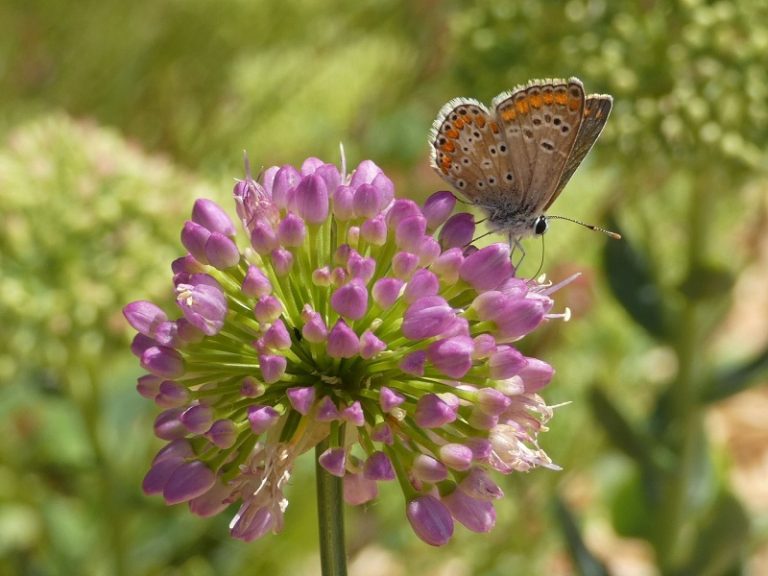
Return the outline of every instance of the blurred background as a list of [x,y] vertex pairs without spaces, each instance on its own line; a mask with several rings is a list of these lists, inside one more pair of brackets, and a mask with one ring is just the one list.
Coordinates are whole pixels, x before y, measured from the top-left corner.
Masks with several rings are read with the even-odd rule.
[[[348,510],[349,573],[367,576],[501,574],[731,575],[768,573],[768,239],[768,4],[760,0],[733,2],[572,0],[565,2],[331,0],[136,0],[4,0],[0,4],[0,533],[0,575],[180,575],[319,574],[312,458],[302,458],[292,480],[285,533],[245,545],[228,537],[229,513],[206,521],[141,494],[140,482],[160,442],[150,434],[157,409],[134,392],[139,366],[128,350],[129,330],[119,310],[127,301],[147,298],[173,306],[169,262],[183,251],[177,236],[196,196],[214,198],[231,212],[232,179],[241,176],[243,148],[255,167],[300,162],[309,154],[336,162],[343,141],[349,166],[370,157],[396,181],[398,195],[421,200],[444,185],[428,166],[427,134],[437,110],[449,99],[461,95],[484,101],[531,78],[579,76],[588,91],[614,95],[614,113],[592,153],[556,204],[553,212],[622,231],[621,243],[565,222],[553,222],[546,239],[545,272],[556,281],[580,270],[582,278],[557,294],[557,306],[574,312],[570,324],[551,323],[525,342],[525,351],[552,363],[559,372],[544,397],[559,409],[541,443],[564,471],[541,470],[502,480],[507,496],[499,506],[497,526],[489,536],[459,532],[447,547],[433,550],[414,536],[405,520],[401,493],[392,485],[368,508]],[[531,240],[521,274],[534,274],[541,257],[541,243]]]

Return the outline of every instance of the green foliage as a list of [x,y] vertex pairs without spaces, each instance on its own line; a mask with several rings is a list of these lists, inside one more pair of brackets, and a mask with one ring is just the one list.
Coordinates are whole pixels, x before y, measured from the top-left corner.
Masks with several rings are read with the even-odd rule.
[[[555,207],[556,212],[599,223],[610,213],[627,240],[610,242],[560,222],[548,235],[544,269],[555,281],[578,269],[584,277],[556,295],[558,307],[572,307],[575,321],[543,333],[529,352],[552,362],[559,374],[545,395],[552,404],[564,401],[542,443],[564,470],[508,479],[495,532],[480,536],[460,531],[453,546],[437,552],[417,543],[407,528],[398,491],[385,486],[378,504],[349,514],[348,538],[353,558],[369,559],[356,573],[373,573],[376,561],[395,575],[443,568],[478,574],[555,573],[570,548],[573,571],[612,573],[611,550],[591,550],[590,523],[608,519],[617,534],[645,540],[661,574],[731,574],[743,569],[748,550],[766,542],[751,526],[766,521],[740,503],[728,481],[730,454],[708,440],[703,415],[716,404],[765,380],[768,352],[743,334],[716,345],[744,270],[757,262],[763,226],[768,114],[768,9],[762,0],[645,2],[416,2],[276,0],[217,2],[17,1],[0,4],[0,135],[0,320],[0,574],[305,574],[317,567],[311,464],[295,471],[285,533],[247,546],[228,540],[225,517],[204,521],[140,495],[140,481],[157,446],[149,436],[154,410],[134,394],[121,306],[132,299],[171,297],[167,263],[181,253],[177,233],[196,196],[226,198],[245,148],[255,167],[299,160],[308,154],[335,160],[342,141],[352,162],[369,156],[397,177],[398,194],[422,198],[441,184],[426,167],[426,135],[436,110],[452,96],[489,98],[533,77],[579,75],[588,91],[613,94],[616,106],[604,134]],[[587,483],[596,495],[582,507],[572,504],[569,490]],[[538,246],[532,242],[523,272],[538,267]],[[563,503],[553,515],[549,502],[560,487]]]

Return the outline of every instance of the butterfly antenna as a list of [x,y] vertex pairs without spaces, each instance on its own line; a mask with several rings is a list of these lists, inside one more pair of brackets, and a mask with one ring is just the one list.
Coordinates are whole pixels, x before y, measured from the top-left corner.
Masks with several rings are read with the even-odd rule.
[[582,226],[593,231],[604,233],[608,236],[613,239],[619,240],[622,238],[620,234],[603,228],[595,225],[585,223],[581,221],[567,217],[561,216],[557,216],[547,215],[546,220],[555,219],[565,220]]

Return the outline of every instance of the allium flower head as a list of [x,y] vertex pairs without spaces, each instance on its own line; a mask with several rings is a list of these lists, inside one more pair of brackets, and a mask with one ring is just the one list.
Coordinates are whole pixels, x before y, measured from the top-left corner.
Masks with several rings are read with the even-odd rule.
[[451,538],[456,520],[472,531],[488,532],[496,520],[492,502],[503,494],[487,471],[506,473],[553,465],[536,440],[552,412],[536,393],[551,380],[553,369],[541,360],[525,357],[513,344],[553,315],[550,286],[515,278],[507,243],[478,248],[460,244],[471,215],[449,216],[454,206],[451,195],[439,191],[422,208],[408,199],[395,199],[393,182],[371,161],[363,161],[349,176],[313,157],[297,168],[287,166],[267,168],[257,182],[249,176],[234,186],[235,205],[247,237],[238,245],[231,220],[217,204],[199,199],[180,236],[189,253],[172,263],[180,318],[174,321],[150,302],[134,302],[123,309],[128,322],[139,332],[132,348],[148,374],[139,379],[138,391],[163,408],[155,423],[155,434],[166,442],[143,482],[146,494],[162,494],[167,503],[188,502],[193,514],[216,514],[234,502],[240,506],[230,526],[233,537],[248,541],[281,529],[287,502],[284,492],[295,458],[327,439],[331,447],[319,457],[320,466],[344,480],[344,498],[357,505],[377,497],[379,482],[397,481],[403,490],[407,517],[418,536],[431,545],[442,545]]

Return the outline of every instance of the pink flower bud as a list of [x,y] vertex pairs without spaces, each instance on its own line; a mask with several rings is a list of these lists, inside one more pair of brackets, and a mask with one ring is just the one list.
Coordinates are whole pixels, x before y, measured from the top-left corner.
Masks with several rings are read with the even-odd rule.
[[308,342],[315,343],[325,342],[328,332],[327,328],[320,314],[309,309],[305,308],[305,311],[301,313],[305,323],[302,329],[302,335]]
[[500,243],[496,243],[481,249],[466,258],[460,269],[460,277],[471,285],[479,292],[492,290],[501,284],[512,275],[513,269],[510,259],[509,245]]
[[381,246],[386,243],[387,235],[387,227],[384,214],[380,214],[373,218],[366,220],[362,225],[360,229],[361,237],[367,242],[376,246]]
[[420,539],[433,546],[442,546],[452,538],[454,525],[448,508],[436,497],[429,495],[421,495],[407,503],[406,515],[414,531]]
[[368,292],[364,285],[357,281],[353,281],[337,289],[331,296],[331,305],[336,312],[347,319],[356,320],[363,318],[367,310],[368,302]]
[[148,337],[153,338],[158,325],[167,321],[168,318],[164,311],[150,301],[136,301],[126,305],[123,309],[123,314],[130,325],[140,333]]
[[272,251],[270,255],[275,272],[279,277],[285,277],[290,273],[293,266],[294,258],[291,252],[283,248],[277,248]]
[[426,359],[426,351],[422,350],[418,350],[407,354],[399,363],[398,367],[405,373],[417,376],[423,376]]
[[451,192],[445,191],[440,191],[433,194],[426,200],[422,211],[427,220],[428,229],[432,231],[442,225],[452,213],[456,203],[456,198]]
[[497,416],[501,414],[509,407],[511,400],[506,396],[504,394],[493,388],[486,387],[477,391],[477,406],[484,412],[488,414]]
[[262,373],[262,377],[265,383],[270,384],[277,382],[281,379],[284,374],[287,367],[287,361],[285,357],[277,355],[260,354],[259,358],[260,368]]
[[154,422],[154,433],[158,438],[171,441],[183,438],[187,435],[187,430],[180,421],[180,416],[183,411],[181,408],[172,408],[160,413],[156,418]]
[[199,224],[191,221],[187,221],[182,229],[181,236],[181,241],[184,246],[196,260],[204,264],[208,264],[205,248],[207,242],[211,234],[209,230]]
[[190,433],[199,435],[207,431],[211,426],[213,422],[213,410],[210,406],[203,404],[196,404],[185,410],[180,416],[180,420],[184,426],[188,429]]
[[395,472],[391,462],[387,454],[381,451],[374,451],[366,461],[363,470],[363,476],[369,480],[382,481],[386,481],[395,479]]
[[155,346],[147,349],[142,355],[140,359],[141,367],[157,376],[171,380],[179,377],[183,375],[185,371],[185,366],[183,358],[175,349],[162,346]]
[[521,353],[511,346],[499,346],[495,352],[490,355],[488,363],[490,377],[495,380],[505,379],[517,375],[527,365],[527,360]]
[[284,350],[291,347],[291,338],[285,325],[281,319],[277,319],[264,334],[264,344],[269,348],[276,351],[279,350]]
[[157,405],[163,408],[174,408],[183,406],[189,401],[189,392],[187,388],[171,380],[164,380],[159,386],[154,400]]
[[393,273],[397,277],[406,280],[410,278],[419,265],[419,259],[417,255],[407,252],[399,252],[393,257],[392,264]]
[[271,406],[256,405],[247,407],[247,416],[251,429],[255,435],[260,435],[276,424],[280,417],[280,413]]
[[348,270],[352,279],[360,281],[364,285],[368,283],[371,280],[375,273],[376,267],[376,262],[373,258],[360,256],[355,250],[350,255],[347,265]]
[[279,208],[284,210],[287,206],[287,201],[289,193],[297,186],[301,178],[299,172],[293,166],[287,165],[283,165],[275,175],[272,187],[272,202]]
[[471,466],[473,458],[473,454],[471,449],[461,444],[455,443],[450,443],[444,445],[439,448],[440,458],[443,463],[450,468],[461,471],[468,470]]
[[254,306],[254,317],[261,323],[272,323],[280,317],[283,311],[283,308],[280,300],[273,296],[269,295],[260,297]]
[[443,501],[454,518],[468,529],[474,532],[483,533],[490,531],[495,526],[496,516],[495,510],[491,501],[474,499],[458,488],[448,495],[443,497]]
[[554,370],[551,365],[539,359],[528,357],[526,364],[518,374],[524,383],[526,393],[532,393],[538,391],[550,382],[554,374]]
[[222,234],[228,237],[234,237],[236,233],[235,227],[232,221],[224,210],[216,203],[210,200],[201,198],[195,201],[192,212],[192,221],[204,227],[210,231]]
[[170,505],[190,500],[207,492],[214,484],[216,480],[216,476],[203,462],[197,461],[193,461],[183,463],[175,469],[168,479],[163,489],[163,496],[166,503]]
[[319,224],[326,220],[329,210],[329,202],[327,186],[324,180],[320,176],[314,175],[304,176],[296,187],[294,199],[296,213],[300,216],[307,222],[311,224]]
[[293,408],[302,415],[306,415],[310,412],[315,400],[315,388],[310,386],[311,387],[294,387],[286,389],[286,394]]
[[366,479],[361,473],[347,473],[343,479],[343,495],[345,502],[351,505],[359,505],[370,501],[376,498],[378,494],[378,490],[377,483],[373,480]]
[[353,198],[353,209],[356,218],[373,218],[379,213],[383,199],[382,192],[370,184],[362,184],[355,190]]
[[427,350],[427,357],[432,364],[442,373],[451,378],[460,379],[469,371],[472,366],[472,355],[474,348],[473,340],[467,336],[456,336],[440,340],[431,344]]
[[259,268],[253,265],[249,265],[248,270],[242,284],[241,291],[245,296],[253,298],[269,295],[272,291],[271,283],[269,280]]
[[136,387],[139,394],[143,397],[151,400],[155,398],[159,392],[160,385],[163,379],[157,376],[149,374],[151,375],[145,375],[138,378]]
[[205,435],[213,444],[222,449],[227,449],[235,444],[237,437],[237,431],[236,426],[232,420],[226,419],[215,420]]
[[405,312],[401,329],[404,336],[409,339],[414,340],[426,339],[440,335],[450,329],[456,319],[456,315],[454,311],[442,297],[436,296],[427,296],[419,299],[412,303]]
[[379,403],[383,412],[388,413],[400,405],[405,401],[405,397],[391,389],[385,386],[381,386],[379,393]]
[[340,414],[342,419],[358,427],[363,426],[365,423],[364,414],[360,402],[356,400],[351,404],[342,410]]
[[271,224],[265,219],[259,218],[250,225],[250,239],[252,247],[258,254],[263,255],[268,254],[278,246],[278,241],[277,236]]
[[410,216],[401,220],[395,228],[395,237],[397,245],[401,250],[414,253],[417,252],[421,242],[426,233],[426,219],[419,213],[418,215]]
[[278,226],[277,235],[280,243],[284,246],[289,247],[298,247],[303,244],[306,233],[306,228],[302,219],[293,213],[288,213]]
[[333,194],[333,211],[334,215],[338,221],[343,222],[350,220],[354,217],[353,201],[354,193],[350,187],[345,185],[340,185]]
[[443,426],[456,420],[457,416],[457,407],[451,406],[436,394],[428,393],[423,396],[418,400],[415,415],[415,420],[418,425],[425,428],[437,428]]
[[454,247],[447,250],[437,257],[436,261],[431,265],[431,270],[439,276],[441,280],[449,284],[455,283],[459,278],[459,271],[464,258],[461,248]]
[[240,260],[240,254],[238,248],[231,238],[218,232],[215,232],[210,234],[205,244],[205,253],[209,264],[220,270],[225,270],[236,266]]
[[370,330],[366,330],[360,338],[360,356],[364,359],[369,359],[374,357],[378,354],[386,349],[387,347],[386,343],[373,334]]
[[396,199],[387,214],[386,221],[389,227],[396,229],[400,222],[409,217],[416,216],[422,216],[421,210],[417,204],[411,200],[407,199]]
[[411,468],[415,477],[423,482],[430,483],[438,483],[448,478],[448,469],[443,463],[429,455],[423,454],[419,454],[414,460]]
[[379,307],[385,310],[391,307],[397,300],[404,283],[402,279],[386,277],[378,280],[373,284],[372,294],[374,301]]
[[421,269],[416,272],[408,283],[403,294],[404,299],[409,303],[412,303],[420,298],[437,295],[439,290],[439,281],[436,275],[429,270],[425,269]]
[[322,422],[328,422],[338,420],[340,416],[338,409],[334,402],[330,397],[326,395],[322,399],[318,404],[315,416],[316,420]]
[[504,495],[502,490],[488,475],[482,468],[477,467],[473,467],[465,478],[461,482],[459,486],[466,494],[473,498],[481,500],[492,500],[501,498]]
[[330,357],[335,358],[350,358],[355,356],[359,353],[360,343],[356,334],[346,323],[343,319],[339,319],[328,334],[327,347],[327,352]]
[[329,448],[318,457],[319,464],[330,474],[337,477],[343,478],[345,475],[346,451],[342,448]]
[[455,247],[462,249],[466,246],[471,243],[475,233],[475,227],[474,216],[469,213],[458,213],[450,217],[443,226],[439,234],[438,239],[444,250]]

